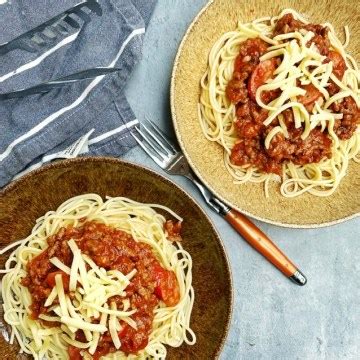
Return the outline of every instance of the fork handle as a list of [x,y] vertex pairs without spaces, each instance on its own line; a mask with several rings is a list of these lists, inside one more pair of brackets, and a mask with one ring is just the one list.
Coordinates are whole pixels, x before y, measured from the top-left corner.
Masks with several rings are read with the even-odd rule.
[[302,286],[306,284],[307,280],[305,276],[277,246],[253,223],[245,216],[239,212],[231,208],[224,216],[225,218],[246,241],[269,261],[283,273],[287,277],[298,285]]

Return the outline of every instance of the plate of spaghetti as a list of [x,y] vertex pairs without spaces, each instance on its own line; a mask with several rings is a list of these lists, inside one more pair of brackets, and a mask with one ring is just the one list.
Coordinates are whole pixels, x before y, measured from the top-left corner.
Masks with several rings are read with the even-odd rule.
[[[2,338],[0,344],[1,353],[9,354],[7,359],[17,358],[17,351],[30,359],[92,360],[123,359],[179,359],[185,357],[197,357],[204,354],[211,360],[220,352],[227,331],[232,302],[230,274],[225,254],[218,236],[208,219],[190,197],[172,183],[150,171],[131,164],[105,158],[95,159],[90,158],[56,163],[29,174],[3,190],[0,203],[1,283],[2,313]],[[215,314],[203,315],[203,305],[214,309]],[[208,338],[210,329],[216,331]],[[204,283],[206,277],[213,280]]]
[[339,7],[324,0],[319,2],[299,1],[295,10],[289,0],[274,3],[235,1],[224,2],[213,0],[201,11],[188,30],[179,48],[173,72],[171,98],[174,125],[181,146],[196,173],[217,195],[233,207],[256,218],[280,225],[306,227],[332,224],[358,215],[360,211],[360,198],[354,194],[360,183],[360,72],[354,50],[359,44],[359,23],[347,16],[357,7],[353,1]]

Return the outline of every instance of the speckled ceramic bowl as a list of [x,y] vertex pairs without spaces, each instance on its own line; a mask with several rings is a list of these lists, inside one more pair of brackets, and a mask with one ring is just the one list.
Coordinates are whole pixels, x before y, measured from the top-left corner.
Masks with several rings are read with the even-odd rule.
[[[82,158],[57,162],[30,173],[2,190],[0,194],[0,248],[29,234],[37,218],[49,210],[56,209],[62,202],[76,195],[87,193],[96,193],[102,196],[125,196],[141,202],[159,203],[172,209],[184,218],[183,229],[183,246],[191,254],[193,261],[193,284],[195,292],[195,301],[191,321],[191,326],[197,337],[197,343],[193,346],[184,345],[179,348],[168,348],[168,359],[208,360],[216,358],[220,353],[228,331],[232,308],[232,280],[226,255],[219,236],[210,220],[190,196],[172,182],[150,170],[137,165],[110,158]],[[0,359],[20,359],[17,346],[11,346],[4,340],[4,331],[0,338]],[[0,265],[2,268],[7,256],[0,256]]]
[[277,183],[272,183],[270,190],[271,198],[265,198],[263,184],[250,183],[239,185],[233,183],[233,179],[226,169],[223,160],[223,151],[220,145],[208,141],[203,135],[198,119],[198,110],[197,105],[200,93],[199,82],[206,69],[208,54],[213,44],[224,32],[234,30],[239,19],[245,22],[258,18],[277,15],[283,8],[292,8],[306,15],[316,23],[331,22],[340,33],[344,25],[348,25],[350,29],[350,42],[348,50],[359,62],[360,34],[360,16],[358,8],[359,4],[358,0],[339,1],[323,0],[280,0],[276,1],[260,0],[213,0],[207,5],[192,22],[182,41],[176,58],[172,77],[171,94],[171,104],[174,126],[181,147],[195,172],[216,195],[231,206],[246,214],[263,221],[283,226],[298,227],[316,227],[334,224],[360,215],[360,197],[358,193],[360,186],[360,164],[351,161],[347,174],[334,194],[323,198],[305,194],[295,198],[285,198],[280,194]]

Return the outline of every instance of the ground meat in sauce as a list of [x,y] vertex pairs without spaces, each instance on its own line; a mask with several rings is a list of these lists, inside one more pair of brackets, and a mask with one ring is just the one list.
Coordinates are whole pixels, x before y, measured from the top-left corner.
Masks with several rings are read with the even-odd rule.
[[352,97],[345,97],[342,101],[336,102],[331,105],[331,108],[334,112],[343,114],[343,118],[339,120],[335,121],[334,130],[335,134],[342,140],[346,140],[350,139],[353,134],[356,130],[357,127],[360,123],[360,111]]
[[231,163],[242,166],[247,165],[253,165],[265,172],[281,175],[282,167],[282,163],[286,161],[291,161],[295,164],[302,165],[309,163],[319,162],[322,158],[331,158],[331,141],[329,137],[318,129],[314,129],[305,140],[301,140],[302,129],[297,129],[289,130],[289,140],[280,134],[276,135],[271,142],[269,149],[265,149],[263,145],[266,134],[274,127],[271,126],[259,136],[255,136],[251,138],[246,138],[235,145],[231,154]]
[[293,14],[287,14],[280,18],[275,27],[274,36],[288,33],[301,30],[302,29],[315,33],[313,37],[306,46],[310,46],[312,42],[316,45],[319,51],[323,55],[328,55],[330,46],[330,42],[328,38],[328,34],[329,30],[328,28],[318,24],[305,24],[298,20],[294,19]]
[[180,233],[181,229],[181,225],[182,225],[181,221],[177,221],[175,224],[172,220],[169,220],[165,222],[164,227],[167,233],[168,240],[177,242],[182,240]]
[[[33,319],[38,319],[39,314],[44,313],[52,315],[43,305],[55,284],[55,274],[62,273],[65,290],[68,275],[60,271],[51,264],[49,259],[56,256],[67,266],[71,266],[72,258],[72,253],[67,243],[70,239],[74,239],[81,251],[91,257],[97,265],[108,270],[116,269],[126,274],[135,268],[137,272],[126,289],[126,296],[115,296],[109,299],[108,303],[116,303],[118,310],[123,310],[123,299],[129,299],[131,308],[137,310],[132,317],[137,324],[138,330],[133,329],[126,323],[121,323],[122,329],[119,334],[122,344],[120,349],[126,353],[136,353],[147,345],[149,335],[152,329],[153,312],[161,299],[168,306],[173,306],[177,304],[180,298],[180,292],[175,273],[163,268],[158,261],[149,245],[134,240],[132,236],[120,230],[90,220],[75,228],[73,227],[63,228],[55,235],[48,238],[48,248],[28,263],[27,268],[27,276],[22,280],[22,284],[28,288],[32,297],[32,303],[30,307]],[[108,332],[101,336],[96,353],[92,356],[96,360],[105,354],[116,351]],[[173,229],[171,234],[180,240],[181,225],[168,220],[165,230]],[[71,360],[81,359],[80,350],[70,345],[69,354]],[[85,341],[83,333],[79,330],[75,337],[80,341]],[[51,323],[41,320],[46,326],[58,326],[58,323]]]
[[[301,136],[303,129],[295,129],[293,115],[291,110],[285,110],[283,114],[290,138],[286,138],[281,134],[275,135],[270,144],[269,150],[265,148],[264,143],[266,136],[274,127],[279,125],[278,120],[274,120],[270,126],[264,126],[263,121],[268,117],[268,112],[256,103],[254,94],[257,88],[265,82],[273,65],[260,61],[260,57],[266,52],[268,44],[258,38],[245,40],[240,46],[239,54],[235,62],[233,77],[229,82],[226,90],[226,94],[229,100],[236,105],[236,115],[235,126],[239,139],[232,149],[230,160],[234,165],[245,166],[255,166],[261,171],[282,175],[282,164],[290,161],[299,165],[318,162],[325,158],[331,158],[331,148],[332,142],[326,130],[322,133],[318,127],[312,130],[307,138],[302,141]],[[324,63],[333,61],[333,74],[341,79],[346,69],[346,65],[341,56],[330,48],[330,43],[328,37],[328,28],[314,24],[304,24],[300,21],[294,19],[293,15],[287,14],[277,21],[275,28],[274,36],[302,29],[312,31],[315,35],[307,45],[314,43],[321,54],[327,57]],[[332,111],[344,114],[343,120],[335,120],[334,131],[340,139],[345,140],[351,137],[360,121],[360,111],[352,98],[348,97],[331,105]],[[304,86],[306,95],[297,99],[311,112],[315,101],[322,97],[321,93],[312,85]],[[279,96],[279,90],[262,93],[262,101],[267,104]],[[339,91],[338,86],[330,79],[328,90],[331,97]],[[261,76],[255,76],[262,69]],[[282,59],[274,59],[279,63]]]

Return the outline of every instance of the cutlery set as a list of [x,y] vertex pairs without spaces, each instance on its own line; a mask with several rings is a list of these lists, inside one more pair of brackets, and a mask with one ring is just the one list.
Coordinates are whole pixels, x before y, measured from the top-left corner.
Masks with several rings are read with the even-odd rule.
[[[0,44],[0,56],[4,55],[13,50],[20,50],[32,53],[39,53],[47,50],[66,37],[72,34],[74,30],[78,31],[91,21],[91,15],[94,14],[98,16],[102,16],[102,10],[100,4],[95,0],[88,0],[78,4],[31,30],[6,43]],[[92,79],[99,76],[120,71],[118,68],[108,68],[100,67],[82,71],[54,80],[49,81],[26,89],[22,89],[0,94],[0,100],[19,98],[30,95],[49,92],[50,90],[72,84],[76,82],[88,79]]]
[[[200,192],[209,207],[224,218],[245,240],[286,276],[295,283],[301,286],[306,284],[307,280],[303,273],[290,260],[260,229],[245,216],[236,210],[231,208],[208,190],[197,177],[191,169],[187,160],[182,152],[164,136],[154,123],[145,119],[140,126],[131,131],[131,134],[144,151],[149,155],[152,160],[170,175],[180,175],[189,179]],[[33,53],[37,53],[48,49],[75,30],[79,30],[89,22],[92,14],[102,16],[102,10],[100,4],[95,0],[87,0],[58,15],[37,27],[23,34],[11,41],[0,45],[0,55],[4,55],[13,50],[17,49]],[[88,69],[31,87],[0,94],[0,100],[5,100],[24,97],[29,95],[46,93],[53,89],[57,89],[84,80],[91,79],[120,71],[120,68],[97,67],[97,68]]]

